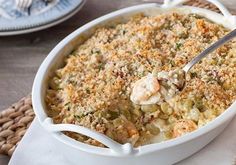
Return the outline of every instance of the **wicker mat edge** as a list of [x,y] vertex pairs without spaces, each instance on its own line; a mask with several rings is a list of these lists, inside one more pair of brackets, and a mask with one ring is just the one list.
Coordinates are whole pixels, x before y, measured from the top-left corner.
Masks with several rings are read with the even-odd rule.
[[[0,154],[5,154],[11,156],[13,153],[18,144],[24,135],[27,129],[30,125],[35,116],[34,112],[33,112],[31,96],[32,95],[28,95],[12,105],[8,108],[7,109],[0,112]],[[219,10],[213,5],[201,0],[192,0],[185,4],[195,6],[212,10],[213,11],[219,12]],[[236,14],[236,10],[232,13]]]
[[31,97],[31,95],[28,95],[12,105],[8,108],[7,109],[0,112],[0,154],[6,154],[10,156],[12,155],[16,147],[25,133],[27,129],[30,125],[35,115],[33,111]]

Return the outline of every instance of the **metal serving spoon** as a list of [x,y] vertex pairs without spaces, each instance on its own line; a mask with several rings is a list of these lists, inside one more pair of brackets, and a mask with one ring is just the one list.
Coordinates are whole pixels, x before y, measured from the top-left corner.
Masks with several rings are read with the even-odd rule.
[[232,39],[236,36],[236,29],[235,29],[229,33],[222,38],[217,41],[209,47],[202,52],[197,56],[190,61],[190,62],[183,67],[183,69],[185,72],[186,73],[197,63],[203,58],[224,44]]
[[[236,37],[236,29],[235,29],[229,33],[222,38],[217,41],[214,43],[209,47],[202,52],[197,56],[193,58],[190,62],[185,65],[182,69],[184,71],[185,77],[186,75],[193,66],[197,63],[203,58],[207,56],[207,55],[215,50],[221,46],[235,37]],[[180,91],[184,89],[186,82],[185,84],[185,80],[179,89]]]

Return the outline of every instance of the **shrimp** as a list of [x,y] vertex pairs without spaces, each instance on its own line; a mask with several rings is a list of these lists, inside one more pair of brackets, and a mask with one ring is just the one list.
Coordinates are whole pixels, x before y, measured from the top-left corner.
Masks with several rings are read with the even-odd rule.
[[137,129],[134,124],[126,119],[122,118],[118,119],[122,121],[123,122],[119,124],[113,131],[113,138],[117,141],[123,144],[126,143],[131,143],[133,145],[136,143],[139,138],[139,133]]
[[197,125],[191,120],[186,120],[185,119],[177,121],[175,125],[174,124],[173,132],[173,136],[174,138],[179,137],[183,135],[193,131],[197,129]]
[[161,98],[161,94],[158,92],[160,89],[160,85],[156,77],[155,78],[152,74],[148,74],[148,75],[135,82],[133,88],[130,98],[133,103],[138,104],[145,105],[149,104],[153,104],[157,103],[160,99]]
[[134,138],[137,137],[139,133],[138,132],[136,128],[133,123],[129,122],[128,121],[125,125],[125,127],[127,131],[130,138]]

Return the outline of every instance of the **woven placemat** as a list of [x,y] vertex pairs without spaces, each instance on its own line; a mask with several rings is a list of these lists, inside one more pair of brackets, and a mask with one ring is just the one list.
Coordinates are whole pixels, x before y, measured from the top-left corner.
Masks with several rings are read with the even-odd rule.
[[[16,103],[12,105],[7,109],[0,112],[0,154],[6,154],[10,156],[12,155],[14,151],[21,139],[24,135],[27,129],[30,125],[35,116],[32,107],[31,95],[27,95],[29,96],[23,98],[19,101]],[[213,5],[201,0],[193,0],[186,3],[188,5],[195,6],[212,10],[218,12],[220,11]],[[235,15],[236,11],[233,12]]]
[[11,156],[15,149],[17,145],[18,144],[25,133],[27,129],[30,125],[35,116],[32,107],[31,95],[28,96],[23,98],[19,101],[11,106],[7,109],[0,112],[0,154],[6,154],[10,156]]

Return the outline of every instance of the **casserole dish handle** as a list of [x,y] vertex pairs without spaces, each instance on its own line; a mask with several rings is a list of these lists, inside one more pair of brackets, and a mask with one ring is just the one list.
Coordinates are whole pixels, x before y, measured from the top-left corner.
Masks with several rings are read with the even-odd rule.
[[109,148],[111,149],[111,151],[119,155],[129,155],[133,153],[134,151],[133,145],[129,143],[123,144],[123,145],[113,140],[107,136],[103,134],[97,132],[85,127],[73,124],[53,124],[53,123],[52,119],[48,117],[43,121],[43,125],[48,131],[53,132],[59,132],[66,131],[78,133],[86,136],[96,140],[103,144]]
[[[225,18],[230,23],[235,26],[236,26],[236,16],[232,15],[227,9],[224,5],[217,0],[204,0],[211,3],[215,5],[221,12]],[[186,2],[190,0],[164,0],[164,2],[162,6],[160,7],[165,8],[170,8],[175,7],[179,5],[181,5]]]

